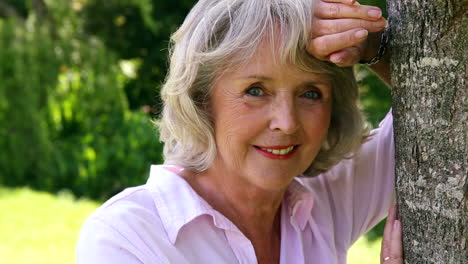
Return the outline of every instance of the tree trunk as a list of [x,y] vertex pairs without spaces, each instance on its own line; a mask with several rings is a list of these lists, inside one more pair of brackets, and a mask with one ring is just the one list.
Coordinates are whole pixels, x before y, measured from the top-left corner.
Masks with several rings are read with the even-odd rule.
[[464,264],[468,263],[468,220],[467,113],[467,89],[466,85],[468,77],[467,67],[468,53],[468,0],[388,0],[390,31],[391,66],[393,90],[393,106],[396,154],[397,192],[400,215],[403,225],[405,263],[441,263],[448,264],[455,263]]

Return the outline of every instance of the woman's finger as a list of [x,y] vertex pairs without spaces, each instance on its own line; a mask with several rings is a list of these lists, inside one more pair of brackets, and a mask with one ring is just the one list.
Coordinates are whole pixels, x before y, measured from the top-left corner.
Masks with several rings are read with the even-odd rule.
[[314,19],[312,26],[312,36],[317,37],[334,34],[358,28],[363,28],[370,32],[378,32],[383,30],[387,24],[387,22],[383,17],[375,21],[370,21],[361,19],[345,18],[343,19]]
[[402,228],[401,223],[399,220],[395,220],[392,231],[392,235],[390,249],[390,259],[394,262],[389,262],[389,264],[398,264],[403,263],[403,257],[402,236]]
[[382,242],[380,258],[382,258],[381,259],[382,264],[384,259],[389,257],[390,253],[391,238],[393,226],[393,224],[396,218],[396,212],[395,214],[396,209],[396,205],[392,205],[389,210],[389,214],[388,214],[384,230]]
[[387,217],[386,223],[384,231],[384,237],[391,238],[391,233],[393,226],[393,224],[396,219],[396,214],[397,208],[396,204],[395,204],[390,207],[388,216]]
[[326,60],[330,54],[335,53],[346,48],[352,47],[357,45],[368,37],[368,33],[366,29],[354,29],[343,32],[330,35],[323,36],[312,39],[309,44],[308,51],[314,56],[319,59]]
[[394,222],[396,219],[396,205],[392,205],[389,210],[389,214],[388,214],[384,230],[382,242],[381,255],[381,259],[383,260],[384,258],[389,256],[390,252],[390,248],[392,235],[392,231]]
[[335,53],[332,53],[329,57],[329,61],[332,62],[341,67],[347,67],[352,66],[357,63],[359,62],[361,56],[360,54],[360,50],[358,47],[354,46],[352,47],[346,48]]
[[381,263],[384,264],[403,264],[403,257],[402,236],[402,232],[401,223],[399,220],[395,220],[392,229],[390,244],[388,248],[390,250],[386,254],[382,256]]
[[361,56],[360,51],[358,47],[353,46],[353,47],[346,48],[330,55],[329,57],[329,61],[330,61],[341,67],[347,67],[352,66],[359,62]]
[[354,18],[369,20],[376,20],[380,19],[382,15],[382,11],[378,7],[362,5],[352,5],[337,3],[330,3],[319,1],[315,9],[315,16],[319,18],[331,19]]
[[401,222],[396,219],[397,211],[396,205],[394,205],[390,208],[384,231],[384,234],[382,242],[381,257],[381,263],[386,264],[403,264],[402,235]]

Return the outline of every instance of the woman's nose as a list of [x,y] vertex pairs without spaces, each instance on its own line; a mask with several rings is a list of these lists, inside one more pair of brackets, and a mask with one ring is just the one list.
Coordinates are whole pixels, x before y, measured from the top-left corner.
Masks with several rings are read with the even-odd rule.
[[280,131],[286,134],[294,134],[298,129],[300,125],[299,122],[297,110],[294,103],[294,100],[290,99],[286,100],[278,100],[278,102],[272,105],[270,125],[270,129],[274,131]]

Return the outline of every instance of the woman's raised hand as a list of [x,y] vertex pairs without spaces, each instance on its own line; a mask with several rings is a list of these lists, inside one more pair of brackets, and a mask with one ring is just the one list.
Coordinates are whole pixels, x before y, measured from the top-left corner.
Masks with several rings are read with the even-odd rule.
[[330,61],[340,66],[351,66],[363,58],[368,57],[366,49],[366,42],[369,32],[379,32],[383,30],[387,24],[386,20],[382,17],[382,12],[378,7],[361,5],[354,0],[315,0],[314,18],[312,26],[312,38],[309,45],[308,50],[312,55],[319,59]]
[[381,253],[380,258],[382,264],[403,264],[403,258],[402,235],[402,231],[401,222],[396,219],[396,211],[397,213],[396,205],[394,205],[390,208],[384,231],[384,236],[383,236]]

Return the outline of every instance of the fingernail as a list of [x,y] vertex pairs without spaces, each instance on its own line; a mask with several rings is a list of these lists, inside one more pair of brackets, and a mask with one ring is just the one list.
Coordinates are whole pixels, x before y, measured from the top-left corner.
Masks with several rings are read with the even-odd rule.
[[382,27],[386,27],[388,23],[387,20],[381,19],[383,20],[379,23]]
[[361,39],[367,37],[368,33],[368,31],[366,30],[360,30],[356,32],[355,35],[356,38]]
[[400,221],[399,220],[395,220],[394,223],[393,228],[398,230],[400,227]]
[[372,18],[380,18],[382,14],[383,13],[379,10],[375,9],[372,9],[368,11],[368,16]]

